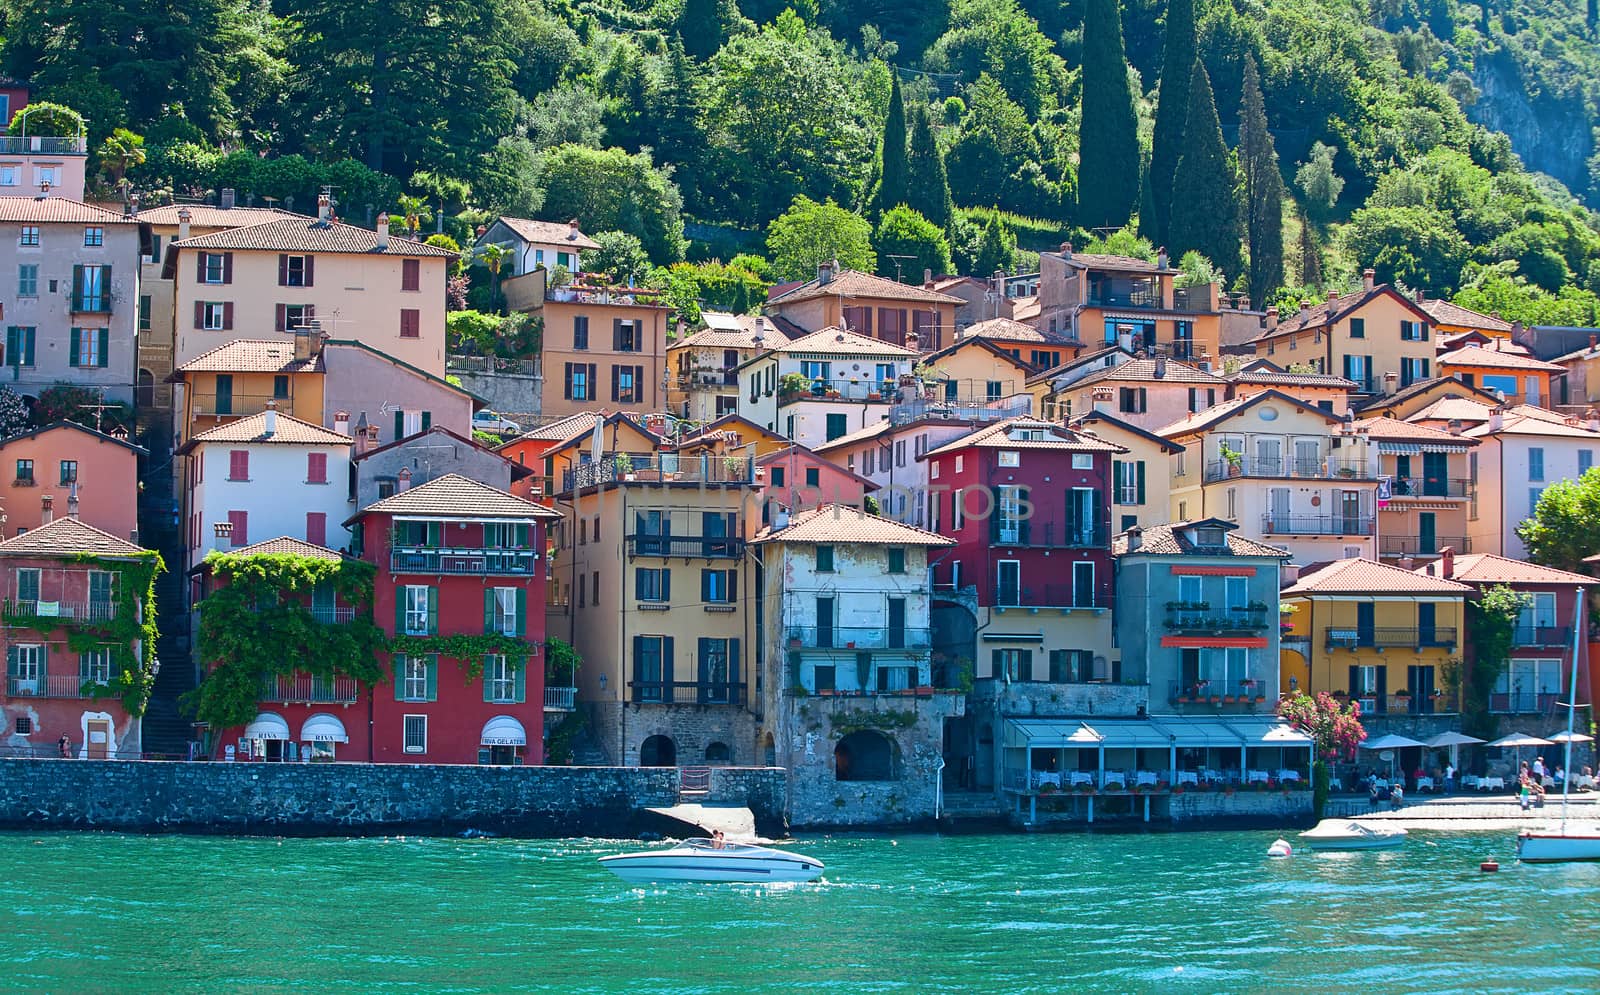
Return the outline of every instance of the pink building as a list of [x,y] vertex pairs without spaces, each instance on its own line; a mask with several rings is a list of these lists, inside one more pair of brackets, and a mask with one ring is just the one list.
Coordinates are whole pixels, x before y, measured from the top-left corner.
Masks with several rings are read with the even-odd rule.
[[4,503],[6,534],[17,536],[55,518],[73,515],[96,528],[125,540],[137,540],[137,461],[145,450],[128,442],[72,422],[62,421],[0,442],[0,480],[11,484]]

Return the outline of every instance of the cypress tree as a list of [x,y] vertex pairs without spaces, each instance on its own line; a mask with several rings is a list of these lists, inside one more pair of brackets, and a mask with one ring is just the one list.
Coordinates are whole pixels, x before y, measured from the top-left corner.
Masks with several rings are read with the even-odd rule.
[[1167,10],[1162,68],[1149,167],[1150,201],[1153,216],[1148,218],[1141,212],[1140,223],[1141,233],[1158,245],[1166,242],[1172,207],[1174,174],[1183,149],[1184,131],[1188,113],[1190,83],[1197,54],[1193,6],[1193,0],[1170,0]]
[[705,60],[718,51],[724,41],[724,26],[722,18],[722,0],[685,0],[676,25],[677,31],[683,40],[687,52],[698,60]]
[[1239,220],[1233,173],[1222,134],[1212,90],[1203,63],[1196,59],[1192,77],[1188,118],[1185,127],[1185,148],[1176,168],[1168,244],[1173,258],[1180,258],[1186,251],[1197,250],[1228,276],[1237,276],[1240,269]]
[[1083,24],[1082,101],[1079,141],[1079,198],[1078,223],[1085,226],[1120,228],[1126,224],[1138,198],[1140,165],[1136,120],[1125,55],[1117,0],[1087,0]]
[[948,232],[954,215],[954,211],[944,158],[934,134],[928,109],[919,105],[912,114],[909,152],[906,162],[906,203],[924,217]]
[[905,111],[897,72],[893,78],[889,104],[879,155],[879,181],[875,203],[875,214],[881,214],[907,201],[908,191],[907,137]]
[[1273,139],[1268,129],[1258,72],[1253,58],[1246,54],[1239,121],[1239,159],[1250,260],[1247,275],[1248,289],[1253,305],[1261,309],[1270,295],[1283,284],[1283,262],[1282,213],[1283,185]]
[[1323,281],[1321,255],[1312,222],[1302,213],[1299,245],[1301,260],[1300,285],[1307,287],[1320,287]]

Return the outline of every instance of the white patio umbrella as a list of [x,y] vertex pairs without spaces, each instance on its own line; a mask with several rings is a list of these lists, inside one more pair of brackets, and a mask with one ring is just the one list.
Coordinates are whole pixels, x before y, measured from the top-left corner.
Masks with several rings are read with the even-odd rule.
[[1554,735],[1550,738],[1553,743],[1578,742],[1592,742],[1594,737],[1581,733],[1570,733],[1563,731]]
[[1451,766],[1459,769],[1459,747],[1463,745],[1482,744],[1484,740],[1457,732],[1452,731],[1439,734],[1426,741],[1425,745],[1431,748],[1449,747]]
[[1488,743],[1487,746],[1491,748],[1510,748],[1517,751],[1516,758],[1519,762],[1518,767],[1520,771],[1521,758],[1520,749],[1527,747],[1538,747],[1554,745],[1553,741],[1519,732],[1515,732],[1509,735]]
[[[1422,747],[1426,744],[1416,740],[1394,734],[1389,734],[1373,740],[1363,741],[1361,748],[1376,751],[1392,751],[1404,748],[1415,747]],[[1391,755],[1391,780],[1393,780],[1395,759]]]

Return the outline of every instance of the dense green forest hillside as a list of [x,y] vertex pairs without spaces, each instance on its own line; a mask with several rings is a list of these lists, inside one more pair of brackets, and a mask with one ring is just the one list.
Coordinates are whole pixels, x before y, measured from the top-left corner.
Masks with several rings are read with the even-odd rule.
[[1127,251],[1195,251],[1256,302],[1293,302],[1375,265],[1382,276],[1534,323],[1595,323],[1600,285],[1600,68],[1596,0],[1070,0],[105,0],[0,0],[3,69],[86,118],[108,196],[137,191],[146,203],[228,187],[308,208],[317,186],[332,184],[344,215],[361,221],[384,209],[461,240],[494,212],[579,217],[588,231],[631,233],[605,239],[604,267],[672,287],[677,298],[739,307],[759,299],[762,282],[797,275],[823,250],[870,265],[907,253],[937,268],[1025,267],[1034,252],[1064,239],[1107,238]]

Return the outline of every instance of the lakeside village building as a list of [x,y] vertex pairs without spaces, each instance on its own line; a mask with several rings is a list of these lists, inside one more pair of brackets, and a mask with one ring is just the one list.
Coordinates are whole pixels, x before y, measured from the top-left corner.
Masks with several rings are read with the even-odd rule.
[[[1045,252],[1039,273],[897,282],[823,263],[814,280],[774,287],[760,315],[707,315],[704,331],[676,328],[658,295],[582,272],[580,222],[499,218],[477,240],[510,250],[500,286],[508,306],[544,320],[543,351],[506,372],[445,354],[444,250],[339,220],[325,197],[312,217],[235,201],[114,212],[75,202],[79,187],[0,200],[0,240],[17,257],[17,293],[5,295],[4,367],[26,399],[61,381],[137,406],[140,440],[63,421],[0,441],[7,492],[0,556],[7,666],[0,748],[12,753],[113,759],[186,754],[215,760],[506,765],[572,760],[585,765],[783,768],[791,822],[811,826],[905,823],[945,814],[1005,816],[1018,825],[1301,815],[1309,811],[1310,740],[1275,719],[1280,694],[1325,691],[1361,705],[1369,731],[1425,738],[1460,728],[1458,674],[1474,664],[1465,603],[1500,584],[1527,596],[1510,660],[1488,696],[1502,732],[1554,733],[1558,699],[1576,669],[1581,701],[1591,700],[1584,577],[1527,563],[1515,531],[1548,486],[1594,466],[1600,417],[1581,405],[1595,346],[1365,281],[1287,318],[1241,310],[1217,287],[1183,287],[1169,261]],[[353,604],[331,588],[277,593],[263,607],[321,627],[376,625],[380,678],[264,670],[250,720],[229,729],[193,727],[175,704],[220,664],[201,636],[204,604],[234,581],[209,553],[371,565],[371,601]],[[472,434],[486,395],[526,429],[491,449]],[[162,660],[148,708],[121,678],[155,664],[154,631]],[[162,550],[158,629],[141,587],[154,564],[146,546]],[[550,659],[557,638],[582,660],[574,672]],[[1435,761],[1415,747],[1396,757],[1406,771]]]

